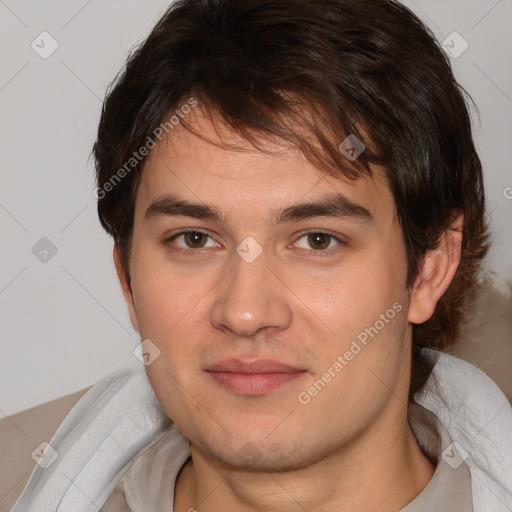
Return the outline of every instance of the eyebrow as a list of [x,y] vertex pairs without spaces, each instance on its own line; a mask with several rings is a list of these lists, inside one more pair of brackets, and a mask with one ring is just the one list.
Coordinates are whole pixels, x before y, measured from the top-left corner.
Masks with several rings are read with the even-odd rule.
[[350,200],[344,196],[336,193],[335,195],[327,197],[317,202],[308,202],[288,207],[278,214],[276,223],[303,220],[316,217],[350,218],[363,221],[374,222],[374,218],[368,209]]
[[[374,218],[368,209],[355,203],[339,193],[314,202],[308,202],[292,205],[280,211],[274,211],[274,224],[308,219],[318,217],[348,218],[370,222],[374,222]],[[184,216],[221,223],[226,223],[225,215],[218,209],[210,205],[202,203],[196,203],[181,199],[172,195],[170,195],[153,201],[145,212],[145,219],[162,216]]]
[[207,204],[194,203],[180,199],[175,196],[170,195],[152,202],[145,212],[145,218],[148,219],[159,216],[184,216],[224,223],[225,219],[224,215],[217,209]]

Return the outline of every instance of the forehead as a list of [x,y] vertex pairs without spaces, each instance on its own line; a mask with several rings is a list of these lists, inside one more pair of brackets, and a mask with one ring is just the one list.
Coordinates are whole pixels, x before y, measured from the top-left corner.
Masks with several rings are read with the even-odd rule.
[[264,202],[267,212],[274,212],[290,201],[313,200],[337,193],[366,206],[374,214],[389,213],[394,216],[394,203],[382,168],[372,165],[372,176],[362,175],[356,180],[347,179],[340,170],[339,177],[328,174],[306,158],[304,154],[290,143],[276,137],[266,136],[258,138],[256,147],[228,126],[220,117],[211,119],[206,117],[200,108],[196,108],[186,118],[188,129],[180,124],[168,133],[150,154],[145,164],[136,200],[138,206],[146,205],[167,194],[219,206],[227,211],[234,207],[248,215],[256,212]]

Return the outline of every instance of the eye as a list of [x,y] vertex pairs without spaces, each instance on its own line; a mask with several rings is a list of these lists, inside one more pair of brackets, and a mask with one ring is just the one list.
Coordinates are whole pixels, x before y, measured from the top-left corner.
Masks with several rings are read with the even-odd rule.
[[189,231],[185,232],[179,233],[171,237],[168,241],[174,243],[174,245],[183,249],[202,249],[206,248],[217,247],[218,245],[210,236],[205,233],[198,231]]
[[302,249],[318,251],[325,251],[335,246],[339,245],[340,241],[332,235],[326,233],[320,232],[313,232],[304,235],[297,240],[294,245]]

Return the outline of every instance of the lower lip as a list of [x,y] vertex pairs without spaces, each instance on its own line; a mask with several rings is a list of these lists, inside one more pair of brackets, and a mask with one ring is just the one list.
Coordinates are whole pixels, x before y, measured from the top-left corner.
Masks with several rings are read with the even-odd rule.
[[247,373],[216,372],[207,372],[223,387],[231,391],[242,394],[253,395],[259,395],[264,394],[291,382],[302,376],[306,371],[295,372],[267,373],[255,373],[251,374]]

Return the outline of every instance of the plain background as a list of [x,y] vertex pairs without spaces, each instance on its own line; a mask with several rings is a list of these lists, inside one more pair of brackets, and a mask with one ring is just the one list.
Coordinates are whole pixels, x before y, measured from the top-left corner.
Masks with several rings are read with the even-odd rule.
[[[118,367],[134,362],[133,350],[140,340],[130,325],[112,261],[112,243],[97,222],[92,162],[89,158],[106,89],[122,65],[131,47],[145,36],[170,1],[100,0],[49,1],[0,0],[0,144],[1,150],[0,225],[1,247],[0,284],[0,418],[87,387]],[[484,166],[494,245],[485,265],[495,287],[508,300],[512,300],[512,173],[509,166],[512,160],[512,1],[508,0],[420,0],[404,2],[429,25],[441,42],[455,31],[470,45],[453,63],[457,78],[477,104],[481,119],[475,122],[475,137]],[[47,31],[59,46],[46,60],[30,47],[33,41],[49,50],[51,41],[40,33]],[[58,251],[42,262],[34,253],[48,248],[42,238],[47,237]]]

